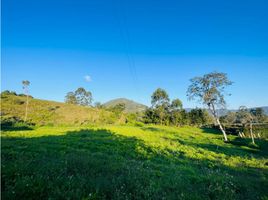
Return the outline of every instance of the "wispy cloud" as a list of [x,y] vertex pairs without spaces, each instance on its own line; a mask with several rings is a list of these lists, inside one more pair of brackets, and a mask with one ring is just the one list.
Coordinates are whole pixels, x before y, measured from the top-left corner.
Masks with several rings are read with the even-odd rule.
[[85,81],[87,82],[91,82],[92,80],[91,76],[87,75],[85,76],[84,77]]

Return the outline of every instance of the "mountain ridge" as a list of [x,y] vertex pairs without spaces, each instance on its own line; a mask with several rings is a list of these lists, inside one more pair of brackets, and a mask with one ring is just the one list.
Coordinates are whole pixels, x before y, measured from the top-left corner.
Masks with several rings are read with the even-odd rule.
[[103,105],[108,108],[116,106],[116,105],[121,103],[125,104],[126,107],[125,110],[126,113],[130,113],[141,112],[146,110],[147,106],[132,100],[125,98],[115,98],[117,99],[113,99],[109,101],[108,101],[105,103]]

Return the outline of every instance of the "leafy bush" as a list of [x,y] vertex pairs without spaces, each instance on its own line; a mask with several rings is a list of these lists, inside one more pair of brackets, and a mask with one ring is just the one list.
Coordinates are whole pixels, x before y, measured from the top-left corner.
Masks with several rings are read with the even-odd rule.
[[7,131],[16,130],[32,130],[35,124],[29,122],[25,122],[19,118],[17,117],[10,117],[8,118],[2,118],[1,121],[1,130],[9,130]]
[[6,90],[1,93],[1,97],[9,95],[13,95],[17,96],[17,93],[13,91]]
[[58,109],[59,108],[61,107],[59,106],[49,106],[48,109],[48,111],[54,111]]
[[25,103],[26,102],[20,99],[14,99],[14,104],[21,105]]
[[142,127],[146,125],[145,124],[141,122],[136,121],[134,124],[134,126]]

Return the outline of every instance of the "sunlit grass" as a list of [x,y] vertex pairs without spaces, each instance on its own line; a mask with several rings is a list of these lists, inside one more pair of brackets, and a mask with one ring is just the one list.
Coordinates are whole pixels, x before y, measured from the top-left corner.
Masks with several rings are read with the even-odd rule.
[[8,131],[2,132],[2,175],[3,197],[10,198],[33,198],[41,195],[45,198],[63,198],[63,192],[72,199],[196,199],[256,199],[268,197],[267,192],[268,165],[267,152],[267,140],[257,140],[258,147],[249,146],[248,141],[242,141],[234,136],[229,136],[231,143],[224,143],[221,135],[217,130],[186,127],[180,128],[148,125],[139,127],[129,126],[111,126],[85,127],[40,127],[33,130],[17,131]]

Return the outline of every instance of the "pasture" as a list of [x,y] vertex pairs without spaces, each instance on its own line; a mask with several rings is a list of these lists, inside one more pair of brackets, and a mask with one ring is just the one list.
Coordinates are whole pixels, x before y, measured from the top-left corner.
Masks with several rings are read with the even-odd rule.
[[250,140],[230,136],[230,142],[225,144],[222,140],[222,134],[216,130],[187,127],[177,128],[153,125],[139,126],[130,126],[109,125],[105,126],[63,127],[41,127],[30,130],[16,130],[2,131],[1,178],[2,191],[1,195],[2,199],[48,199],[201,199],[268,199],[268,140],[256,140],[257,146],[250,145]]

